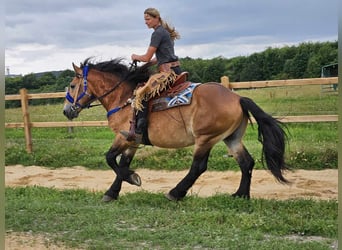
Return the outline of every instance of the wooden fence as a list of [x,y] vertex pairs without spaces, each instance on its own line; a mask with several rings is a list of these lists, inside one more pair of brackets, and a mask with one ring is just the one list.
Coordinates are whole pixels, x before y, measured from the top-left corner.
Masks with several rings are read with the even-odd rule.
[[[31,122],[28,106],[28,99],[40,99],[63,98],[65,97],[65,92],[49,93],[29,94],[26,89],[21,89],[20,94],[14,95],[5,95],[5,101],[16,100],[21,100],[21,105],[23,118],[23,122],[13,123],[5,123],[5,128],[24,128],[26,145],[26,149],[28,153],[32,153],[32,145],[31,128],[68,127],[89,127],[108,126],[108,121],[76,121],[54,122]],[[270,87],[290,86],[313,85],[332,85],[338,83],[338,77],[320,78],[299,79],[283,80],[258,81],[238,82],[230,83],[228,76],[223,76],[221,79],[221,84],[228,88],[233,89],[261,88]],[[297,122],[334,122],[338,121],[338,115],[306,115],[304,116],[293,116],[275,117],[286,123]]]

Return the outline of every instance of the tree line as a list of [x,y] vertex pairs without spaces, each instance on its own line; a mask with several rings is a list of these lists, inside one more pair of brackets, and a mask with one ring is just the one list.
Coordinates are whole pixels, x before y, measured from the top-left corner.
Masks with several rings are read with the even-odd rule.
[[[223,57],[218,57],[211,59],[195,59],[188,57],[180,59],[182,70],[190,72],[189,80],[195,82],[220,82],[220,78],[224,75],[228,76],[231,82],[252,81],[292,79],[311,78],[320,77],[322,66],[333,63],[337,63],[338,55],[338,41],[332,42],[318,42],[314,43],[310,42],[302,43],[296,46],[286,46],[279,48],[268,48],[262,52],[254,53],[248,56],[240,56],[228,59]],[[5,78],[5,94],[18,94],[20,89],[24,88],[28,89],[30,93],[36,93],[57,92],[64,91],[74,76],[73,70],[65,70],[63,71],[42,73],[38,74],[33,73],[22,76]],[[59,100],[57,99],[45,100],[31,100],[33,104],[52,103]],[[6,107],[20,106],[21,103],[11,102],[6,102]]]
[[253,81],[274,80],[313,78],[320,77],[322,66],[338,62],[338,41],[332,42],[302,43],[296,46],[286,46],[279,48],[268,48],[262,52],[252,54],[248,56],[240,56],[229,59],[219,57],[207,60],[187,58],[181,59],[182,69],[186,71],[190,72],[190,80],[196,82],[207,82],[214,81],[219,82],[222,75],[228,76],[231,82]]
[[[29,93],[41,93],[58,92],[65,91],[65,89],[70,83],[72,79],[75,75],[74,71],[70,70],[66,70],[62,71],[53,72],[37,73],[39,74],[31,73],[23,76],[11,77],[5,77],[5,95],[14,94],[18,94],[21,88],[25,88],[29,90]],[[38,105],[50,103],[51,104],[61,102],[57,99],[38,99],[36,100],[29,100],[30,105]],[[5,103],[5,108],[14,107],[20,107],[20,101],[11,101]]]

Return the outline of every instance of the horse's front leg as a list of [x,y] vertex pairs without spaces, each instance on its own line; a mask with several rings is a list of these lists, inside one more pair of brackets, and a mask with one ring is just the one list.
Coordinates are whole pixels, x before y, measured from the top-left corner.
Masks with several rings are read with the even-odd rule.
[[[129,184],[140,186],[141,182],[140,176],[133,171],[129,169],[130,164],[134,156],[137,149],[136,147],[130,147],[123,151],[118,148],[113,146],[106,154],[106,159],[109,166],[113,169],[116,174],[116,177],[110,188],[106,192],[102,200],[106,202],[117,199],[119,195],[123,181],[127,181]],[[121,157],[118,165],[117,158],[120,154]]]

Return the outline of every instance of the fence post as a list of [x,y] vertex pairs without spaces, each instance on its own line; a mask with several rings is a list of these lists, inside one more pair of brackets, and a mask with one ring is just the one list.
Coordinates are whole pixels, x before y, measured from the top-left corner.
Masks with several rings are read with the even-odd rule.
[[227,76],[222,76],[221,79],[221,84],[225,87],[229,89],[230,89],[229,82],[229,77]]
[[28,104],[27,89],[23,88],[21,90],[20,88],[21,103],[23,118],[24,124],[24,128],[26,145],[26,149],[28,153],[32,153],[32,144],[31,127],[29,114],[28,109]]

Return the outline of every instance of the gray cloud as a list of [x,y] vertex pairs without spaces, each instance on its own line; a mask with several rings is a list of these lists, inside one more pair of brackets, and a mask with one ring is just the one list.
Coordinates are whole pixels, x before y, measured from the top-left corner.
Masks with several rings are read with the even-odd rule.
[[[185,1],[121,0],[112,1],[102,0],[97,1],[89,0],[32,0],[28,1],[14,0],[5,0],[6,12],[5,20],[6,44],[6,59],[12,68],[20,69],[20,62],[34,60],[45,60],[57,53],[65,55],[69,52],[72,56],[101,51],[101,46],[106,46],[107,51],[101,53],[126,53],[127,58],[134,50],[143,51],[147,48],[151,32],[144,24],[143,15],[144,9],[151,6],[159,9],[163,18],[172,23],[181,34],[182,39],[178,41],[176,51],[180,51],[183,56],[197,57],[224,56],[235,56],[225,45],[232,45],[231,50],[245,49],[241,51],[236,51],[235,55],[251,53],[250,50],[278,44],[290,44],[313,40],[337,39],[337,0],[322,1],[318,0],[289,0],[285,1],[275,0],[257,0],[253,1],[241,0],[223,0],[207,1],[189,0]],[[32,72],[41,70],[38,65],[32,65]],[[195,54],[184,55],[187,51]],[[55,63],[55,68],[60,64]]]

